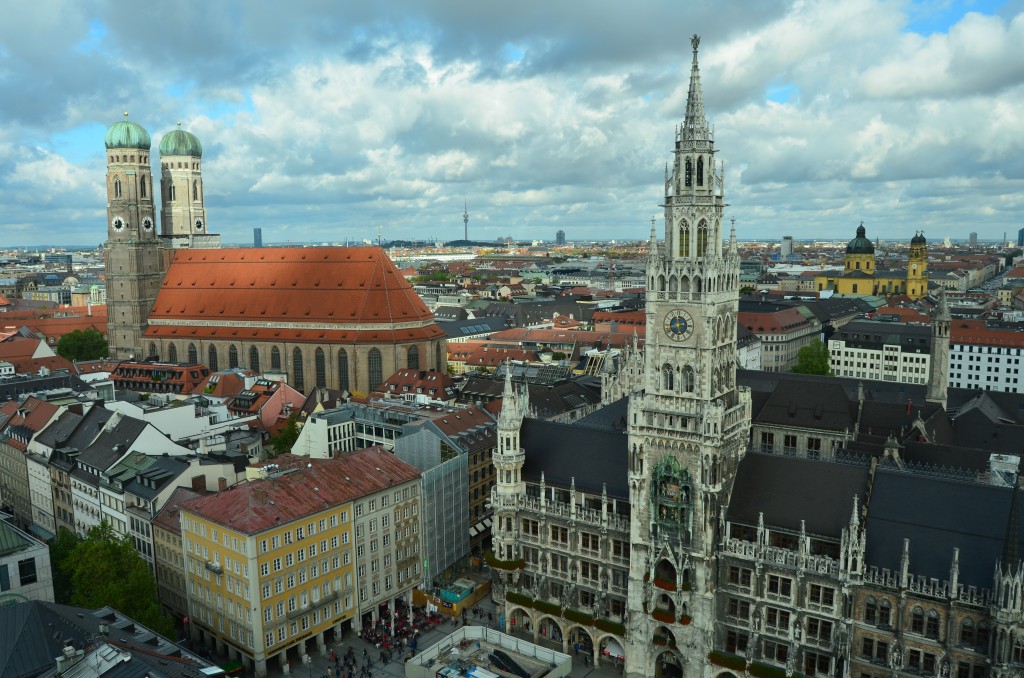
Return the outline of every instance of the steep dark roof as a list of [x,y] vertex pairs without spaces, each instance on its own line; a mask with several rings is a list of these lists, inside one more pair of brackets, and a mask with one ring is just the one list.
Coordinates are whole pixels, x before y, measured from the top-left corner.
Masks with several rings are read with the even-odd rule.
[[575,424],[579,426],[604,429],[611,431],[626,432],[629,397],[624,397],[599,409],[589,415],[578,420]]
[[728,520],[757,526],[760,512],[764,514],[765,525],[798,532],[803,520],[808,533],[838,538],[843,528],[849,524],[853,509],[853,497],[858,495],[860,504],[864,504],[870,468],[866,465],[841,464],[789,457],[748,453],[740,463],[728,511]]
[[919,475],[880,469],[876,472],[867,519],[867,565],[896,571],[900,569],[904,538],[909,539],[910,573],[944,581],[949,578],[954,548],[959,548],[959,579],[966,586],[990,588],[996,562],[1003,550],[1011,493],[1010,488],[979,484],[926,475]]
[[852,406],[840,384],[832,382],[805,382],[784,380],[779,382],[757,413],[756,423],[834,431],[843,431],[852,428],[856,420],[856,410]]
[[[825,383],[830,384],[838,384],[846,393],[849,400],[856,401],[858,397],[858,387],[863,384],[865,400],[895,403],[905,405],[908,399],[919,405],[924,403],[927,389],[926,385],[916,385],[830,376],[811,375],[783,372],[775,372],[739,369],[737,373],[738,384],[749,387],[754,392],[772,392],[782,381],[795,381],[805,384]],[[957,389],[949,389],[951,394]]]
[[65,412],[52,424],[41,432],[37,438],[39,442],[51,449],[62,448],[73,448],[83,451],[94,441],[108,420],[113,416],[113,412],[97,405],[91,408],[82,416],[69,411]]
[[81,454],[79,461],[93,468],[104,471],[121,458],[148,425],[144,421],[124,416],[111,428],[103,431]]
[[523,478],[538,483],[543,472],[546,483],[568,487],[574,478],[577,489],[599,493],[606,483],[609,496],[629,499],[627,476],[627,437],[624,433],[526,418],[521,429],[521,444],[526,451]]

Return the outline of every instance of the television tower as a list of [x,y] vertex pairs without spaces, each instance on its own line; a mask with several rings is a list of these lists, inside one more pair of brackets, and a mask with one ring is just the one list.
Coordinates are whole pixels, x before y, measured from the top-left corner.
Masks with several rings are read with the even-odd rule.
[[464,240],[468,242],[468,223],[469,219],[468,208],[468,202],[464,201],[464,212],[463,216],[464,226]]

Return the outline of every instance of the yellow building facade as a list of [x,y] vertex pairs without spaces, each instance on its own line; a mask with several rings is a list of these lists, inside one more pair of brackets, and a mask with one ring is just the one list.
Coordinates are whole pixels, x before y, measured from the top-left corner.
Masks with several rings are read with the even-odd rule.
[[189,632],[194,640],[242,662],[255,676],[266,676],[268,659],[275,659],[284,672],[298,666],[313,649],[325,654],[328,642],[336,642],[351,628],[358,609],[353,531],[354,501],[419,477],[418,471],[389,454],[383,463],[374,455],[369,473],[362,459],[369,451],[359,451],[338,459],[312,460],[284,455],[275,463],[262,465],[253,472],[260,478],[184,504],[180,516],[189,605]]
[[843,270],[840,274],[827,274],[814,277],[817,291],[830,290],[841,295],[869,295],[886,297],[904,295],[913,300],[919,299],[928,293],[927,268],[927,241],[920,232],[911,239],[907,269],[881,269],[877,267],[874,244],[866,237],[866,230],[862,222],[857,230],[855,238],[847,244]]

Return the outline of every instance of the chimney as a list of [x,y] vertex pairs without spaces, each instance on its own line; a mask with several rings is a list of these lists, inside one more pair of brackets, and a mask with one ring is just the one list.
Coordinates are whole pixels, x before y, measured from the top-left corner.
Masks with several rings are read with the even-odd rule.
[[223,491],[228,488],[226,478],[220,477],[218,480],[218,491]]
[[196,491],[200,492],[205,491],[206,487],[206,479],[205,474],[199,474],[201,475],[194,476],[191,481],[191,488]]

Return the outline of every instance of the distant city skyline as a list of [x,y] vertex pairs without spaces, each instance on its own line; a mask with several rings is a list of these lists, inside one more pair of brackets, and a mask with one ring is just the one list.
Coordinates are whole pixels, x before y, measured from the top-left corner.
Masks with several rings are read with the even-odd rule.
[[721,131],[716,140],[738,235],[743,240],[848,239],[862,220],[870,237],[899,242],[922,230],[930,241],[963,240],[975,231],[981,243],[1019,232],[1024,201],[1024,163],[1016,114],[1024,105],[1024,73],[1017,45],[1024,43],[1024,2],[991,0],[695,2],[599,3],[582,18],[576,7],[532,1],[504,7],[457,1],[387,2],[324,8],[301,2],[286,13],[267,2],[177,3],[129,13],[92,0],[62,7],[59,22],[48,3],[11,6],[0,29],[0,151],[0,224],[6,243],[95,245],[105,240],[104,131],[126,111],[152,134],[154,165],[160,138],[180,122],[201,139],[209,226],[227,242],[250,243],[257,224],[268,243],[374,240],[381,225],[384,240],[461,239],[469,202],[472,240],[549,240],[560,229],[576,240],[644,239],[656,214],[661,233],[662,176],[672,154],[664,139],[682,120],[693,33],[701,33],[701,76],[716,85],[705,92],[708,120]]

